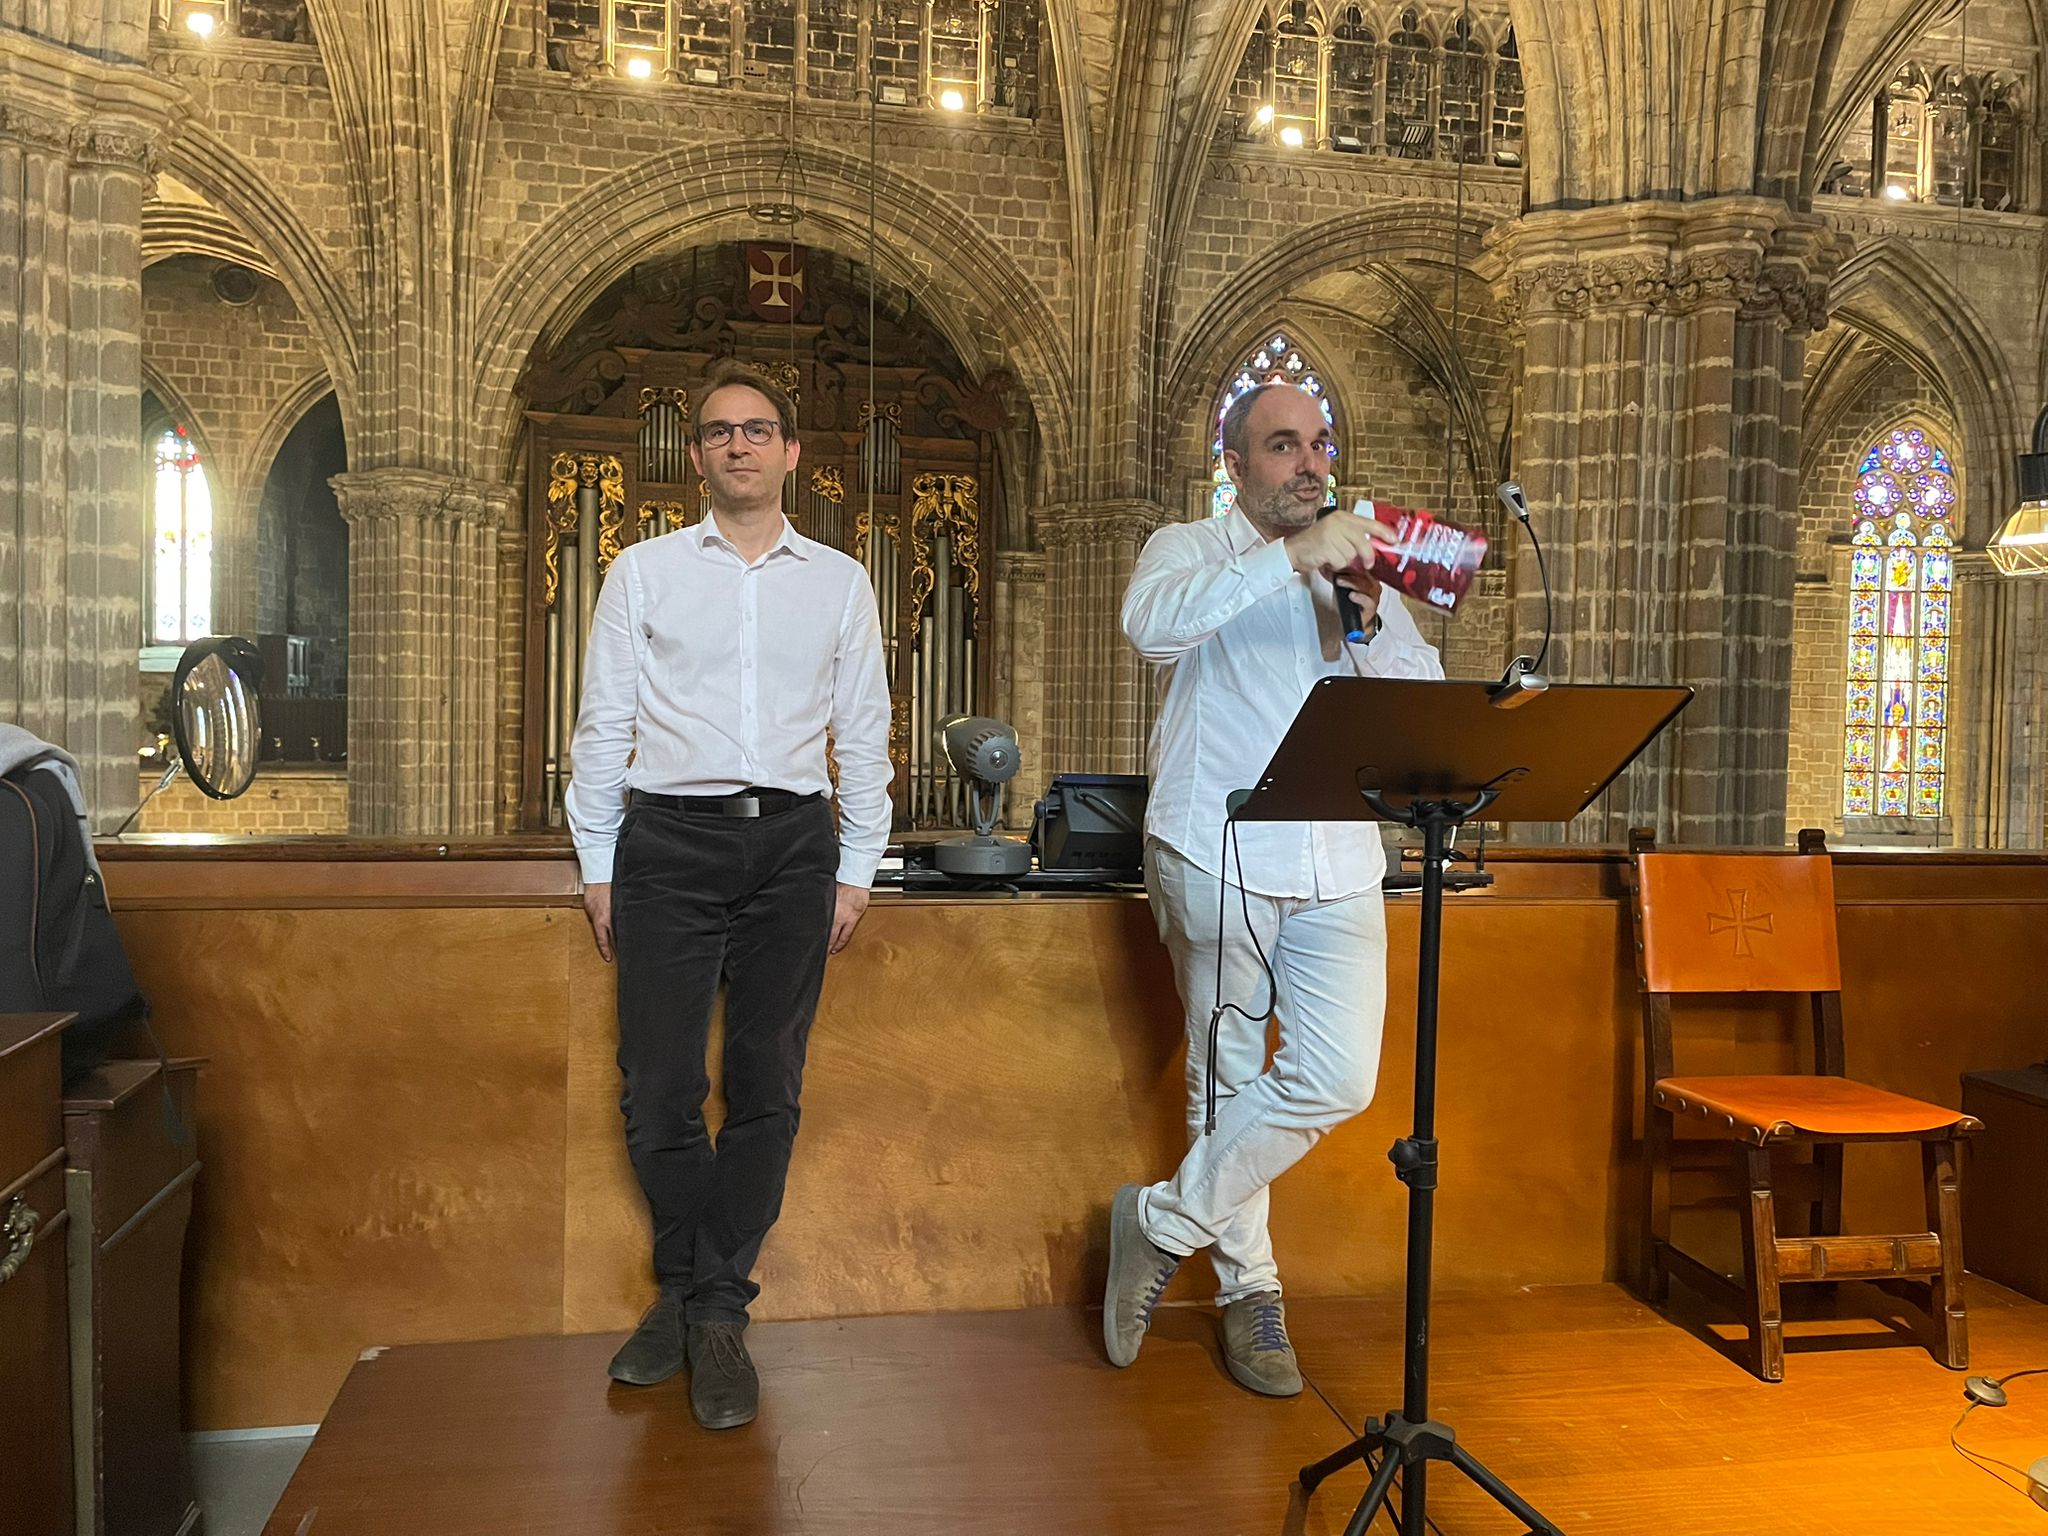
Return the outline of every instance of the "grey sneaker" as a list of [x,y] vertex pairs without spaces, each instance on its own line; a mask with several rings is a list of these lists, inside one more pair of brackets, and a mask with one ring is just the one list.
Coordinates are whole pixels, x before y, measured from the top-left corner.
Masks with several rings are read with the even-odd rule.
[[1157,1248],[1143,1233],[1139,1216],[1140,1186],[1131,1183],[1118,1190],[1112,1203],[1108,1268],[1103,1319],[1105,1345],[1110,1363],[1121,1368],[1134,1362],[1155,1307],[1181,1261],[1179,1257]]
[[1254,1392],[1279,1397],[1298,1395],[1304,1388],[1297,1360],[1287,1336],[1283,1301],[1279,1291],[1268,1291],[1240,1298],[1223,1308],[1222,1327],[1223,1351],[1228,1371],[1241,1384]]
[[691,1372],[691,1406],[698,1423],[708,1431],[735,1428],[752,1421],[758,1413],[759,1378],[743,1341],[744,1325],[730,1322],[712,1322],[688,1326],[688,1349]]
[[660,1383],[680,1371],[686,1362],[683,1312],[687,1294],[679,1289],[664,1289],[645,1314],[636,1330],[614,1356],[609,1367],[610,1378],[625,1384],[642,1386]]

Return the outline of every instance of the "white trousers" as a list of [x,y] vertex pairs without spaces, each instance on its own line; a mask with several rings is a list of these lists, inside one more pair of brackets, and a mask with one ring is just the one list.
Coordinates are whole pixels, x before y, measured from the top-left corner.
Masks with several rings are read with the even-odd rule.
[[[1208,1247],[1219,1279],[1218,1304],[1280,1287],[1268,1232],[1268,1187],[1332,1128],[1366,1109],[1375,1092],[1384,1022],[1387,944],[1383,898],[1378,890],[1335,901],[1272,898],[1225,886],[1219,934],[1219,881],[1163,844],[1147,842],[1146,885],[1186,1012],[1189,1151],[1172,1177],[1142,1192],[1141,1225],[1157,1247],[1186,1255]],[[1279,1041],[1268,1063],[1268,1022],[1227,1011],[1220,1021],[1216,1065],[1217,1126],[1204,1136],[1209,1028],[1217,997],[1220,958],[1222,1000],[1257,1016],[1269,995],[1267,977],[1246,928],[1243,898],[1272,968]]]

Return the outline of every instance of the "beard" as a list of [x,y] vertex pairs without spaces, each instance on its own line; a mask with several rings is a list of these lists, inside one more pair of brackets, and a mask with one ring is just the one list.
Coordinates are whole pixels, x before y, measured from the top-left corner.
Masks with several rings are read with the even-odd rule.
[[1299,476],[1279,484],[1244,496],[1248,516],[1263,526],[1293,531],[1310,526],[1327,501],[1327,481],[1321,476]]

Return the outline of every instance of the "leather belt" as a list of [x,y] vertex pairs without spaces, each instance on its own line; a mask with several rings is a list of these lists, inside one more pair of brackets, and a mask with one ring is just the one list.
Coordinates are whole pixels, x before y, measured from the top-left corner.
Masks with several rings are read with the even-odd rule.
[[653,793],[636,789],[631,792],[631,803],[687,813],[747,819],[776,815],[822,800],[819,793],[800,794],[792,791],[751,787],[746,790],[723,796],[682,796]]

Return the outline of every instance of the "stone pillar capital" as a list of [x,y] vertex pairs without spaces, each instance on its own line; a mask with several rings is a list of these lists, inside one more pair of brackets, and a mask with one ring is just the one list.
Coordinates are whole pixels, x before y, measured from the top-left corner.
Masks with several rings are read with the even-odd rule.
[[998,550],[994,556],[996,578],[1000,582],[1043,586],[1046,580],[1046,555],[1041,551],[1015,550]]
[[1573,319],[1604,312],[1684,314],[1707,308],[1732,308],[1747,318],[1780,318],[1790,329],[1808,331],[1825,322],[1827,285],[1845,255],[1845,244],[1818,216],[1800,215],[1775,200],[1743,197],[1714,199],[1701,204],[1631,204],[1530,214],[1488,237],[1479,268],[1509,312],[1522,322],[1549,316]]
[[1141,542],[1160,527],[1182,520],[1169,509],[1144,499],[1118,499],[1080,503],[1055,504],[1034,510],[1033,517],[1042,546],[1048,550],[1129,541]]
[[512,487],[427,470],[393,467],[346,473],[330,478],[344,521],[352,526],[371,518],[406,518],[467,522],[495,528],[505,525],[516,505],[517,493]]
[[0,76],[8,80],[7,100],[0,102],[0,136],[63,156],[73,163],[129,172],[141,178],[154,174],[158,146],[174,132],[187,107],[187,92],[138,65],[109,63],[46,42],[27,33],[0,29]]

